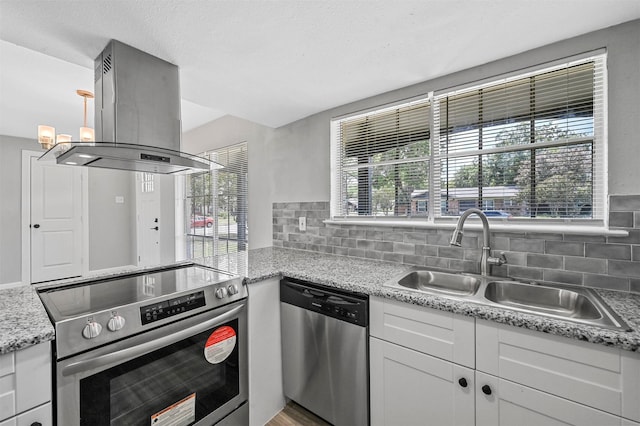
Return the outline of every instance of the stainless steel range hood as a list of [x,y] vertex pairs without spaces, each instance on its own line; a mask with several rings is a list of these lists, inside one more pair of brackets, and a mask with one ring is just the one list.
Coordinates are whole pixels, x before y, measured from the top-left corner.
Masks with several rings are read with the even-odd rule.
[[183,174],[206,171],[223,166],[198,156],[180,152],[181,129],[180,110],[179,76],[178,67],[154,56],[112,39],[95,61],[95,142],[67,142],[57,144],[43,155],[41,159],[55,159],[58,164],[75,165],[165,174]]

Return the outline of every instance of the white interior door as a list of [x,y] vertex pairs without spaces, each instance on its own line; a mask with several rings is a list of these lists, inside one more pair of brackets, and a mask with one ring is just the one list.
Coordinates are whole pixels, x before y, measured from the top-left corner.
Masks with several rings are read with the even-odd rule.
[[154,174],[146,173],[136,173],[137,188],[136,195],[137,203],[138,221],[137,225],[138,233],[138,265],[143,266],[150,266],[160,264],[160,230],[163,225],[160,219],[160,181]]
[[31,158],[31,218],[30,222],[31,272],[31,282],[40,282],[78,276],[82,275],[82,173],[78,167],[65,166],[39,161],[35,158]]

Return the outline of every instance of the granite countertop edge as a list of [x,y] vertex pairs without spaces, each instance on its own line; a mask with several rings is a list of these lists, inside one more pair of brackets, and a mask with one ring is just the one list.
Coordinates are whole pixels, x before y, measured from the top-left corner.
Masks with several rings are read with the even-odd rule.
[[[313,282],[331,287],[394,300],[532,330],[640,353],[640,294],[600,289],[595,289],[608,306],[627,322],[633,331],[628,332],[612,330],[503,309],[444,297],[384,287],[387,280],[411,269],[410,265],[300,250],[274,247],[246,251],[244,259],[239,257],[230,261],[228,257],[195,261],[193,263],[216,267],[245,277],[245,283],[250,285],[272,278],[288,277]],[[56,334],[37,293],[37,286],[24,285],[0,290],[0,355],[16,351],[40,343],[53,340]],[[68,283],[95,279],[103,276],[62,281]],[[192,262],[176,262],[180,265]],[[106,275],[118,275],[120,272]]]
[[250,285],[271,278],[284,276],[312,282],[340,289],[399,301],[536,331],[640,353],[640,295],[632,293],[600,289],[594,289],[606,303],[613,310],[631,327],[632,331],[618,331],[509,310],[480,304],[469,301],[462,301],[444,297],[385,287],[383,285],[388,279],[407,271],[415,266],[351,257],[333,255],[301,250],[272,247],[270,248],[249,250],[248,271],[245,282]]
[[52,341],[55,337],[55,331],[37,294],[36,289],[29,285],[19,286],[0,290],[0,355],[17,351],[43,342]]

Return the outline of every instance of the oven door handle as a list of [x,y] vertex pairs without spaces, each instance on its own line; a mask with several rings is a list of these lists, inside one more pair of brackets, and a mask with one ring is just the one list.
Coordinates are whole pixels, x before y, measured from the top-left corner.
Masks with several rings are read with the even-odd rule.
[[62,369],[62,376],[70,376],[82,372],[96,369],[112,363],[119,363],[172,344],[189,337],[190,336],[204,331],[216,325],[226,322],[246,307],[242,304],[222,314],[194,326],[142,344],[120,350],[94,358],[71,363]]

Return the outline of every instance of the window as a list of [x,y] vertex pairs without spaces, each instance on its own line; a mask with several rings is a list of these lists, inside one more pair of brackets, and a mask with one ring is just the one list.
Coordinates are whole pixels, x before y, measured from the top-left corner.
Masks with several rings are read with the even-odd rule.
[[185,181],[185,194],[186,221],[185,225],[187,258],[197,258],[232,253],[247,250],[248,237],[247,216],[247,196],[248,192],[247,179],[248,160],[246,142],[206,153],[202,156],[223,165],[224,168],[208,172],[188,175]]
[[333,150],[334,163],[337,173],[334,173],[332,210],[335,216],[406,216],[427,213],[417,211],[417,204],[413,198],[419,191],[423,197],[429,183],[430,141],[430,101],[422,100],[333,122],[334,134],[338,141]]
[[333,144],[332,212],[334,217],[355,216],[405,216],[426,215],[423,205],[434,206],[433,217],[457,216],[469,208],[500,211],[506,217],[519,218],[603,219],[605,215],[605,89],[606,55],[600,54],[538,69],[534,71],[465,87],[440,91],[428,98],[332,122]]

